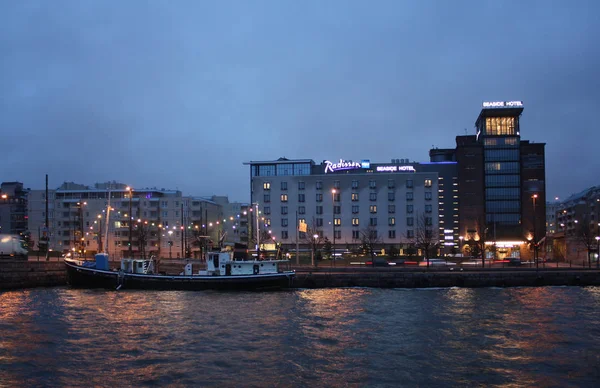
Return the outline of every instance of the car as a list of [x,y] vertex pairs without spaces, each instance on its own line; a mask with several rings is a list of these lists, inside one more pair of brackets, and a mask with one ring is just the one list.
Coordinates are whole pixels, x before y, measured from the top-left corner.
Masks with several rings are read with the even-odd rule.
[[391,266],[395,265],[395,263],[391,263],[386,260],[385,258],[377,257],[373,259],[373,260],[365,262],[365,265],[376,267],[384,267]]
[[[429,266],[454,266],[457,264],[454,262],[450,262],[444,259],[436,258],[431,258],[433,259],[429,259]],[[427,260],[424,259],[420,264],[420,266],[427,266]]]
[[510,258],[508,261],[507,265],[512,266],[521,266],[522,264],[520,258]]

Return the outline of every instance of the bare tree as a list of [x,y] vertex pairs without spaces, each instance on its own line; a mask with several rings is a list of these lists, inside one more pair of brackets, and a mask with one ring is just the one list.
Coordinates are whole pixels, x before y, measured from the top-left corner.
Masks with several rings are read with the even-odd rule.
[[142,258],[146,260],[146,247],[148,240],[148,221],[141,221],[137,222],[135,226],[137,231],[138,247]]
[[375,255],[375,250],[377,245],[382,243],[382,238],[377,234],[377,229],[374,225],[370,225],[360,231],[360,238],[362,246],[363,252],[367,252],[370,256],[372,260]]
[[316,220],[313,216],[313,218],[310,225],[307,224],[307,228],[306,232],[300,232],[299,234],[301,243],[310,247],[312,257],[316,259],[318,250],[323,246],[326,240],[323,236],[322,231],[319,230],[316,225]]
[[574,239],[579,243],[584,246],[587,252],[588,262],[589,268],[591,268],[591,259],[592,251],[596,251],[597,242],[595,238],[597,236],[594,232],[595,228],[587,215],[585,215],[582,220],[576,223],[576,227],[574,233]]
[[475,228],[467,231],[467,238],[465,243],[470,249],[471,254],[475,257],[481,257],[482,261],[482,267],[485,267],[486,245],[487,238],[488,232],[488,228],[485,222],[484,217],[479,217],[475,223]]
[[414,231],[414,235],[410,237],[406,236],[406,238],[412,242],[414,246],[422,251],[427,264],[427,268],[429,268],[429,261],[430,255],[438,249],[439,245],[438,236],[434,230],[433,219],[425,213],[419,213],[417,216],[417,221],[416,228]]

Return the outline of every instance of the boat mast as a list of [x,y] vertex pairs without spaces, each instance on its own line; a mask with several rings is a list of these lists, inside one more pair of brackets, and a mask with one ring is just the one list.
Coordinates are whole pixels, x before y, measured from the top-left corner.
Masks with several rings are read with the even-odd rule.
[[259,230],[259,206],[257,202],[256,204],[256,214],[255,212],[256,220],[256,243],[257,241],[256,247],[257,259],[259,259],[259,249],[260,245]]
[[108,239],[109,233],[109,218],[111,206],[110,204],[111,194],[111,185],[109,182],[108,193],[108,201],[106,217],[105,238],[105,252],[103,253],[108,253],[109,245]]

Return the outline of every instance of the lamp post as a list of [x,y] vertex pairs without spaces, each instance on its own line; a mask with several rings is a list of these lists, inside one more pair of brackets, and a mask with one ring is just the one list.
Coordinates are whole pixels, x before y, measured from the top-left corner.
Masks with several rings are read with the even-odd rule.
[[99,229],[98,236],[98,240],[97,238],[98,246],[98,253],[101,253],[103,245],[102,244],[102,216],[100,213],[97,217],[98,219],[97,224],[98,222],[98,231]]
[[597,268],[600,268],[600,236],[596,236],[595,238],[597,242]]
[[313,268],[315,265],[315,261],[314,261],[316,246],[317,238],[320,236],[317,234],[312,235],[313,239],[311,250],[311,264]]
[[169,257],[171,260],[172,256],[172,247],[173,243],[172,238],[173,231],[171,230],[168,231],[169,239],[168,243],[169,247]]
[[132,197],[133,189],[129,186],[125,188],[129,193],[129,218],[128,222],[129,228],[129,241],[128,239],[129,247],[129,258],[133,258],[132,243],[132,224],[133,220],[132,209]]
[[532,195],[533,205],[533,233],[534,255],[534,259],[536,266],[536,270],[539,269],[539,264],[537,258],[537,245],[536,224],[536,201],[538,197],[538,194],[534,194]]
[[332,254],[332,266],[335,266],[335,242],[336,238],[335,231],[335,200],[336,188],[332,189],[332,225],[333,233]]
[[459,249],[461,256],[463,255],[462,248],[462,246],[464,238],[463,236],[459,236]]

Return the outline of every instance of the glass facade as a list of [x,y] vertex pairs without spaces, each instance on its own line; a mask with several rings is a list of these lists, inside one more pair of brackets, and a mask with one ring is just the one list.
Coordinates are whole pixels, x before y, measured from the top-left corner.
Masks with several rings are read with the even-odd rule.
[[515,124],[519,118],[513,117],[487,117],[485,121],[485,137],[483,141],[484,151],[485,199],[486,223],[512,226],[520,224],[521,205],[520,200],[520,180],[521,182],[519,139],[517,135],[518,130]]
[[266,164],[252,165],[251,167],[252,177],[261,176],[301,176],[310,175],[311,167],[311,163],[283,163],[281,164]]

